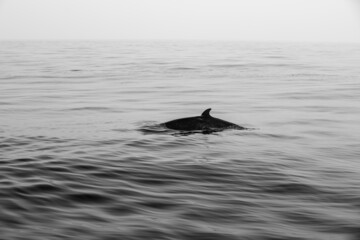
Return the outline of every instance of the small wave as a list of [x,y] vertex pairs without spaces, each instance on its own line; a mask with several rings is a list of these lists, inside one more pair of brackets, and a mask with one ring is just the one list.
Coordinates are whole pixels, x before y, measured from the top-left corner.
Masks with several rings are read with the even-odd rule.
[[57,194],[65,190],[60,187],[46,182],[39,182],[41,183],[36,183],[31,185],[19,187],[15,188],[14,191],[18,193],[30,195],[37,195],[52,194],[56,193]]
[[258,63],[246,63],[242,64],[219,64],[209,65],[209,67],[214,68],[214,67],[217,68],[258,68],[275,67],[288,67],[292,66],[291,64],[277,63],[268,63],[264,64]]
[[321,191],[313,186],[308,185],[301,183],[283,183],[281,184],[276,184],[269,186],[264,186],[264,191],[268,193],[279,194],[286,194],[291,195],[306,194],[315,195],[319,193],[321,193]]
[[268,55],[270,56],[265,56],[266,58],[275,59],[286,59],[286,57],[282,55]]
[[136,206],[128,204],[118,204],[120,203],[113,205],[104,207],[103,210],[104,211],[109,214],[113,216],[124,216],[137,214],[142,212],[142,209],[136,207]]
[[70,201],[71,202],[85,204],[104,204],[113,201],[113,198],[104,194],[101,194],[97,192],[78,192],[76,193],[67,194],[63,197],[66,199]]
[[9,106],[14,104],[10,102],[9,102],[0,102],[0,105],[5,106]]
[[75,108],[65,109],[67,111],[112,111],[112,108],[104,107],[79,107]]
[[170,69],[173,70],[186,71],[189,70],[195,70],[198,68],[188,67],[175,67]]
[[209,67],[225,68],[234,68],[245,67],[249,66],[246,64],[217,64],[213,65],[209,65]]
[[293,135],[276,134],[270,133],[254,133],[253,136],[258,136],[256,137],[264,138],[286,140],[297,140],[302,139],[302,137]]

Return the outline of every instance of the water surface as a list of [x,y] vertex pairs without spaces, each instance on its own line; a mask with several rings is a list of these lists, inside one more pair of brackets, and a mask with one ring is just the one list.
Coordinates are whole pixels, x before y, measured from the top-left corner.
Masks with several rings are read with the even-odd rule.
[[[0,217],[1,237],[5,239],[191,239],[285,239],[355,240],[360,238],[360,128],[360,46],[339,44],[306,44],[223,42],[0,42]],[[229,130],[210,134],[175,134],[152,127],[159,123],[178,118],[199,115],[206,109],[211,107],[213,116],[256,130],[248,131]]]

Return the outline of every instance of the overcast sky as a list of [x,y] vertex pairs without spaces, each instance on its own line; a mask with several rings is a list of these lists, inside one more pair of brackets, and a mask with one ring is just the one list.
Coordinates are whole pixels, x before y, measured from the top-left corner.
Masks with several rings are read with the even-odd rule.
[[360,42],[360,0],[0,0],[0,39],[143,39],[191,39],[220,40],[295,41]]

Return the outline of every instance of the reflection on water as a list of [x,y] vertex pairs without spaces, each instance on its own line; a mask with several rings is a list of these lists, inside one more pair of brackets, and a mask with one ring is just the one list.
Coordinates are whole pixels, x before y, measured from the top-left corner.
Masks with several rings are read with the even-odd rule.
[[[360,84],[358,63],[360,59],[360,47],[354,45],[285,44],[205,42],[3,42],[0,46],[0,116],[0,215],[1,237],[5,239],[227,239],[360,239],[360,233],[360,167],[359,160]],[[211,108],[214,115],[251,129],[243,131],[229,130],[207,134],[185,134],[160,127],[160,123],[174,119],[199,115],[203,109]]]

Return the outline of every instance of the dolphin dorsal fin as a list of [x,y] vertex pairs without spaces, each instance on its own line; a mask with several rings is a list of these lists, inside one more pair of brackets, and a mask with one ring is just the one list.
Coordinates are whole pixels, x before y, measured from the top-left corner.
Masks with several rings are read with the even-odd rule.
[[201,116],[204,117],[210,117],[210,113],[211,109],[212,108],[207,109],[203,112]]

